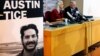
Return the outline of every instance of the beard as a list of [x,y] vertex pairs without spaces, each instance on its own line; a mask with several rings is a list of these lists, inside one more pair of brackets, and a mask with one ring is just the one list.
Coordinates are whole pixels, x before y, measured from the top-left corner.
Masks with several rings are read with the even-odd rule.
[[[27,42],[25,45],[23,42],[23,47],[26,51],[31,52],[35,50],[38,42],[36,41],[32,41],[34,42]],[[27,46],[31,44],[34,45],[32,49],[31,47],[30,50]]]

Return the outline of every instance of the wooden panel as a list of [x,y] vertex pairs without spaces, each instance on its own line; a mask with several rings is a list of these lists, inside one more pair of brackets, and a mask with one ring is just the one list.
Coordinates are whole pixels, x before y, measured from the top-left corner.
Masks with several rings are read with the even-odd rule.
[[93,21],[92,24],[92,44],[96,44],[95,43],[100,41],[100,20],[96,20],[98,21]]
[[[51,44],[50,46],[52,46],[47,48],[46,46],[47,49],[50,48],[51,48],[50,52],[51,50],[51,56],[67,56],[65,55],[70,56],[73,54],[75,54],[75,53],[80,51],[81,50],[85,49],[84,42],[85,44],[84,38],[85,40],[85,29],[84,24],[74,24],[76,25],[67,26],[55,29],[54,29],[50,31],[51,30],[47,30],[51,33],[47,33],[45,30],[45,34],[50,38],[48,39],[47,38],[46,36],[45,40],[49,40],[50,43],[51,41],[50,45]],[[53,35],[51,36],[47,35],[49,34]]]
[[100,20],[96,20],[98,21],[86,22],[82,24],[76,24],[68,26],[57,28],[56,29],[44,30],[44,40],[45,38],[44,42],[45,44],[44,43],[45,51],[44,49],[45,55],[46,56],[70,56],[84,49],[85,49],[88,54],[88,48],[86,48],[100,41]]
[[45,36],[44,41],[44,56],[51,56],[51,32],[47,31],[44,31],[44,38]]

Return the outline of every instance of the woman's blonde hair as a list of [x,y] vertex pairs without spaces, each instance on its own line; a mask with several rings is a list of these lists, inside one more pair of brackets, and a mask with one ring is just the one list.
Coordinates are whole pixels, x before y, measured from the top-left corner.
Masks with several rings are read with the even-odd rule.
[[59,13],[60,10],[60,7],[59,7],[62,2],[63,4],[63,1],[61,0],[59,2],[58,0],[56,7]]

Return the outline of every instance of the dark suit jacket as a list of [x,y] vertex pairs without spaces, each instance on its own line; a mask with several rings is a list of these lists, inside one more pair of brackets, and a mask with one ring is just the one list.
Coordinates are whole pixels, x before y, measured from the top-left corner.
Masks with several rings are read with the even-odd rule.
[[72,18],[68,16],[70,15],[67,14],[68,11],[73,17],[76,17],[76,11],[78,11],[78,10],[77,6],[72,13],[71,8],[70,6],[69,6],[65,8],[64,11],[64,17],[70,19]]

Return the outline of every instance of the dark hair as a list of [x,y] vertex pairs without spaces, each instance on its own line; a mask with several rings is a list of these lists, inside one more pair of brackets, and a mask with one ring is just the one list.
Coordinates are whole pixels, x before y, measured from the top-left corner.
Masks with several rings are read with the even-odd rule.
[[22,26],[20,32],[21,36],[21,40],[22,39],[24,35],[24,31],[28,29],[34,29],[36,33],[36,34],[38,38],[38,30],[35,24],[30,24],[28,25]]

